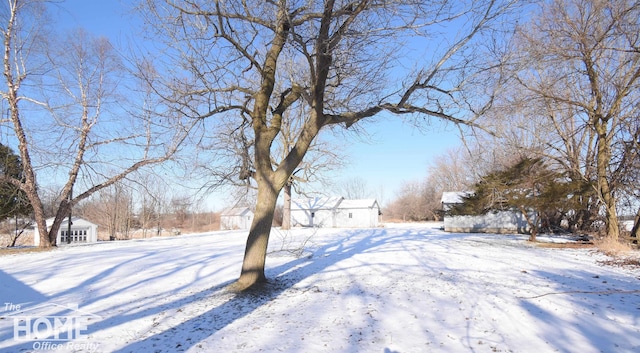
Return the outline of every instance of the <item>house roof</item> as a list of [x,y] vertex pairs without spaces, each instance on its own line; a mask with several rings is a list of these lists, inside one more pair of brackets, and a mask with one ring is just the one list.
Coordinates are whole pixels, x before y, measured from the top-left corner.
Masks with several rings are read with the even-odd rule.
[[342,209],[346,209],[369,208],[373,208],[377,206],[377,201],[374,199],[363,199],[349,200],[345,199],[339,204],[338,208]]
[[242,216],[252,212],[251,211],[248,207],[244,206],[246,207],[236,207],[228,208],[224,210],[221,212],[221,216]]
[[292,199],[291,203],[291,209],[310,210],[324,210],[335,209],[341,203],[344,198],[342,197],[316,197],[314,198],[306,198]]
[[378,205],[376,199],[355,199],[357,200],[344,199],[344,197],[317,197],[315,198],[304,198],[292,200],[292,209],[303,210],[324,210],[345,209],[372,208]]
[[459,204],[463,202],[463,197],[465,197],[473,193],[469,191],[457,191],[455,192],[443,192],[441,200],[441,203],[448,204]]
[[[72,216],[71,218],[72,226],[79,226],[83,227],[96,226],[97,228],[97,225],[82,218],[76,216]],[[61,224],[61,228],[69,227],[68,226],[68,217],[65,217],[62,222]],[[46,220],[47,227],[49,227],[53,224],[54,220],[54,218],[50,218]]]

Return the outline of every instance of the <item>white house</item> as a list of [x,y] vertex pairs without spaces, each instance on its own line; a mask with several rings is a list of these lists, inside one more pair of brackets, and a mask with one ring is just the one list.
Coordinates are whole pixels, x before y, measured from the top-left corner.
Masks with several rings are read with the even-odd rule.
[[344,227],[349,228],[360,228],[377,227],[380,213],[379,205],[375,199],[370,199],[348,200],[341,197],[319,197],[315,198],[296,199],[292,200],[291,213],[291,226],[340,228]]
[[[68,218],[64,218],[57,235],[57,245],[66,245],[69,241],[72,243],[93,243],[97,242],[98,236],[98,227],[97,225],[79,217],[71,217],[71,228],[69,232]],[[39,246],[40,242],[39,231],[36,225],[34,236],[34,245]],[[47,228],[50,228],[53,224],[54,218],[46,219]]]
[[254,217],[254,213],[247,207],[234,207],[226,209],[221,213],[220,218],[220,230],[249,229]]
[[318,197],[314,198],[291,199],[291,226],[317,227],[336,227],[335,220],[335,211],[340,203],[344,199],[341,197]]
[[449,210],[456,204],[462,203],[464,197],[469,195],[469,192],[443,192],[441,201],[443,210],[445,211],[444,220],[444,230],[448,232],[501,233],[528,233],[530,228],[523,214],[518,211],[504,211],[492,212],[482,215],[457,215],[453,216],[446,213]]

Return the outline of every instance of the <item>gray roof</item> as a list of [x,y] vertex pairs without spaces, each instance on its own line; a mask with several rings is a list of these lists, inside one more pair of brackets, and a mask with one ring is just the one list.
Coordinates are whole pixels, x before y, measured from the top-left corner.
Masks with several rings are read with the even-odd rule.
[[308,198],[292,199],[291,209],[308,210],[326,210],[335,209],[340,203],[343,199],[343,197],[317,197],[313,198]]
[[344,199],[337,208],[344,209],[354,209],[369,208],[373,208],[377,206],[377,201],[374,199],[360,199],[350,200]]
[[[97,225],[89,221],[82,218],[76,216],[72,216],[71,219],[72,225],[78,227],[83,227],[96,226],[97,228]],[[65,217],[62,222],[61,224],[61,228],[69,227],[68,226],[68,217]],[[48,227],[49,227],[53,224],[54,220],[54,218],[50,218],[46,220],[47,226]]]
[[294,210],[325,210],[346,209],[369,208],[373,208],[377,206],[377,201],[374,199],[358,199],[352,200],[348,199],[344,199],[344,197],[316,197],[314,198],[307,198],[293,199],[291,208]]
[[228,208],[224,210],[221,212],[221,216],[242,216],[248,214],[246,213],[251,213],[251,210],[247,207],[231,207],[233,208]]

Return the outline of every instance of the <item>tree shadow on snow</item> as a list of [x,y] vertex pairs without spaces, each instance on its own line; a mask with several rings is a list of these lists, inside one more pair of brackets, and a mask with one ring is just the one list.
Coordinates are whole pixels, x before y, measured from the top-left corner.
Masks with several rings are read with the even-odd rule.
[[[196,300],[201,300],[211,295],[227,295],[228,299],[222,303],[179,324],[140,340],[130,343],[115,352],[170,351],[183,351],[188,350],[223,328],[237,320],[248,315],[262,306],[276,299],[279,295],[304,279],[320,272],[334,264],[358,254],[375,248],[393,241],[407,240],[412,237],[423,240],[430,233],[411,230],[394,234],[389,234],[383,230],[373,230],[359,231],[349,230],[344,238],[338,240],[315,249],[310,257],[299,258],[267,270],[267,277],[271,278],[269,283],[263,288],[246,292],[234,294],[226,292],[224,288],[230,283],[225,283],[203,292],[195,294],[183,300],[165,305],[174,308]],[[120,322],[125,322],[134,318],[120,317],[111,319],[116,326]],[[159,309],[155,308],[139,313],[138,317],[151,315]],[[256,329],[252,327],[247,329]]]
[[[595,351],[603,352],[624,351],[635,351],[640,349],[640,341],[637,337],[638,332],[635,324],[640,316],[640,307],[637,306],[639,285],[635,283],[630,283],[628,278],[614,276],[595,275],[585,270],[564,270],[560,273],[540,270],[532,272],[556,284],[547,288],[545,292],[536,296],[521,298],[521,305],[539,324],[540,338],[547,342],[552,342],[555,350],[562,352],[574,352],[577,345],[587,344]],[[634,317],[634,323],[619,323],[615,317],[620,317],[624,321]],[[573,314],[566,313],[566,307],[572,307]]]
[[[89,325],[89,340],[94,340],[90,334],[117,327],[145,317],[147,321],[162,319],[167,312],[180,311],[191,304],[211,302],[221,302],[206,311],[198,314],[183,322],[173,325],[165,329],[151,329],[139,336],[148,336],[141,339],[132,336],[130,342],[115,352],[171,352],[188,350],[218,331],[275,299],[281,294],[304,279],[319,273],[337,263],[358,254],[369,251],[385,244],[410,240],[439,240],[462,237],[466,235],[446,233],[432,233],[432,230],[412,228],[390,232],[384,229],[344,230],[339,233],[344,236],[314,249],[311,256],[294,259],[286,263],[267,269],[267,277],[272,279],[263,289],[235,294],[225,290],[232,281],[224,282],[212,287],[169,302],[163,302],[163,296],[169,296],[181,290],[188,290],[190,282],[169,292],[147,293],[147,299],[157,299],[157,304],[142,304],[143,310],[127,310],[126,303],[104,309],[108,313],[123,312],[96,320]],[[129,259],[110,268],[106,268],[77,285],[51,297],[33,294],[32,303],[48,303],[84,287],[99,284],[101,280],[110,276],[117,276],[116,270],[132,263],[168,250],[160,249]],[[141,276],[140,280],[120,289],[132,291],[151,280],[174,275],[182,268],[192,266],[187,257],[183,258],[167,257],[167,261],[186,264],[165,272],[156,277]],[[107,291],[83,301],[78,305],[85,306],[120,294],[113,291]],[[27,351],[32,349],[33,342],[17,342],[8,349],[12,351]],[[0,331],[0,341],[12,340],[12,328],[5,331]],[[10,276],[0,272],[1,284],[9,283]],[[206,257],[209,259],[222,255],[213,254]],[[127,332],[122,332],[122,336],[126,336]]]
[[[107,312],[124,311],[122,315],[103,317],[98,313],[84,311],[84,307],[101,300],[108,300],[126,290],[134,291],[138,290],[147,300],[154,300],[160,304],[162,297],[187,289],[191,283],[187,282],[183,285],[163,292],[145,293],[144,288],[146,283],[160,278],[174,276],[181,270],[187,267],[195,266],[203,259],[192,259],[189,254],[181,257],[172,256],[173,246],[166,246],[125,257],[118,263],[102,268],[79,283],[53,295],[46,295],[41,293],[9,274],[0,270],[0,302],[3,306],[0,311],[0,343],[13,342],[10,346],[0,346],[0,352],[11,352],[41,350],[46,348],[36,349],[35,343],[47,342],[65,345],[67,341],[55,341],[49,337],[34,339],[21,337],[16,339],[14,329],[16,322],[21,329],[20,334],[24,335],[25,319],[33,323],[42,317],[50,318],[49,323],[56,318],[65,320],[69,317],[87,316],[89,320],[88,330],[82,332],[88,334],[91,342],[91,334],[110,327],[116,327],[123,323],[140,318],[155,315],[173,306],[179,306],[199,298],[204,295],[210,294],[210,290],[194,294],[165,305],[152,305],[142,311],[128,310],[132,303],[120,303],[108,308]],[[68,270],[72,272],[74,267],[97,263],[102,259],[112,256],[111,251],[122,252],[119,247],[85,254],[73,254],[58,259],[55,265],[41,270],[38,277],[44,279],[55,278],[56,273],[63,273]],[[123,274],[119,271],[151,261],[152,267],[163,265],[167,262],[188,263],[191,259],[193,264],[178,266],[165,271],[159,276],[140,276],[140,280],[134,281],[128,285],[114,290],[107,284],[100,282],[107,279],[116,280]],[[89,287],[90,296],[72,303],[66,298],[77,292],[86,292]],[[224,255],[222,248],[219,254],[206,254],[206,261]],[[141,268],[138,272],[143,273],[154,268]],[[46,333],[46,327],[40,325],[40,330]],[[6,302],[13,305],[5,309]],[[19,309],[13,304],[20,305]]]

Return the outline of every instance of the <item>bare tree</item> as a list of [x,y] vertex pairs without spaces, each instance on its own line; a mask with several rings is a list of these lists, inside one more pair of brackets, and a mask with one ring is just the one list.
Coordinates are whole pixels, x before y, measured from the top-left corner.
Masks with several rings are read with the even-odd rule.
[[635,243],[640,236],[640,188],[637,187],[640,183],[640,119],[628,119],[621,130],[622,138],[618,139],[613,147],[614,165],[618,166],[613,174],[615,179],[615,184],[619,185],[619,189],[617,192],[618,198],[627,216],[634,215],[634,223],[629,235],[633,238]]
[[425,185],[423,182],[417,181],[406,182],[402,185],[397,198],[388,206],[388,217],[398,219],[404,221],[423,221],[427,219],[427,208],[424,189]]
[[605,0],[556,0],[540,4],[541,10],[531,23],[520,29],[517,51],[523,60],[518,68],[517,81],[519,86],[526,90],[526,101],[540,108],[530,119],[543,119],[557,137],[552,148],[563,152],[556,157],[559,162],[564,157],[565,163],[571,163],[570,169],[593,184],[606,216],[606,232],[610,238],[617,239],[619,234],[616,193],[621,190],[616,175],[622,167],[623,160],[614,158],[613,149],[625,135],[620,131],[629,120],[637,120],[640,97],[640,58],[638,34],[640,30],[640,3],[632,0],[613,1]]
[[[289,2],[283,0],[274,2],[252,1],[207,2],[203,1],[147,1],[143,12],[158,34],[167,41],[167,81],[155,90],[195,119],[223,114],[226,119],[237,118],[236,126],[246,126],[253,142],[250,168],[239,173],[242,179],[255,181],[258,190],[254,221],[249,232],[241,274],[235,288],[244,289],[265,281],[264,268],[267,247],[277,196],[290,179],[321,130],[330,126],[357,127],[358,122],[384,112],[449,120],[454,123],[474,125],[475,118],[485,110],[490,101],[465,97],[465,86],[478,67],[470,63],[476,53],[468,46],[517,2],[493,0],[479,1],[357,1]],[[283,116],[297,104],[307,105],[309,112],[294,145],[284,159],[275,164],[271,148],[282,130]],[[419,68],[400,82],[391,78],[397,61],[410,52],[409,41],[434,44],[430,53],[425,67]],[[449,24],[460,30],[448,38],[439,29]],[[283,67],[292,62],[300,63],[300,69],[293,75]],[[415,65],[422,66],[425,57],[421,56]]]
[[170,201],[171,210],[175,219],[173,226],[176,227],[181,227],[185,226],[187,219],[192,212],[191,206],[193,202],[190,197],[182,195],[176,195],[174,194]]
[[[291,207],[292,191],[302,195],[306,194],[306,186],[311,183],[315,185],[328,185],[323,174],[333,170],[343,167],[344,154],[338,147],[320,139],[314,139],[305,155],[305,157],[291,174],[288,182],[283,186],[284,193],[283,198],[282,227],[283,231],[291,228]],[[278,162],[283,161],[295,146],[297,138],[302,132],[305,125],[305,118],[309,116],[308,110],[302,104],[297,112],[292,111],[293,114],[284,114],[278,146],[274,148],[273,156],[279,156]]]
[[[233,186],[231,201],[236,206],[242,205],[255,204],[257,187],[250,176],[255,169],[252,157],[254,150],[255,139],[248,120],[243,121],[238,127],[233,125],[238,123],[232,119],[222,118],[223,123],[208,136],[212,142],[208,145],[199,147],[199,163],[194,174],[198,171],[204,172],[208,179],[204,183],[208,185],[207,189],[213,189],[221,185],[229,185]],[[329,171],[341,168],[345,160],[341,148],[321,139],[314,139],[307,152],[304,159],[293,172],[283,189],[284,203],[282,211],[282,229],[290,229],[290,218],[291,198],[293,192],[305,195],[308,191],[306,185],[329,185],[324,175]],[[272,146],[272,156],[274,165],[280,163],[295,146],[297,138],[300,134],[309,115],[309,108],[302,104],[296,104],[283,114],[280,131]],[[292,63],[287,69],[292,73],[295,65]]]
[[[143,237],[160,235],[163,227],[166,223],[164,221],[170,208],[171,186],[166,180],[157,173],[150,171],[143,172],[139,171],[127,178],[132,182],[137,206],[138,207],[137,214],[140,226],[142,229]],[[149,230],[154,230],[150,234]]]
[[472,149],[467,149],[462,146],[450,149],[439,155],[435,156],[431,164],[428,168],[427,183],[433,185],[440,193],[451,191],[465,191],[477,181],[479,176],[486,167],[482,166],[483,162],[491,159],[482,158],[479,153],[474,153]]
[[[0,7],[0,16],[2,20],[4,85],[0,94],[8,105],[9,117],[1,122],[13,130],[20,157],[23,162],[24,180],[12,180],[24,191],[33,207],[35,219],[39,232],[40,247],[55,246],[59,227],[73,205],[102,189],[109,187],[137,169],[163,162],[175,154],[194,121],[184,125],[178,116],[158,116],[162,105],[147,104],[154,109],[140,109],[138,114],[118,92],[127,88],[130,95],[138,92],[131,87],[124,87],[124,68],[120,59],[108,41],[102,38],[93,38],[82,31],[71,32],[61,40],[52,32],[45,32],[47,0],[9,0]],[[48,229],[45,219],[45,209],[37,189],[46,184],[47,179],[61,182],[62,186],[58,193],[58,205],[52,226]]]
[[111,239],[129,239],[134,216],[133,201],[132,193],[129,187],[121,181],[113,184],[110,188],[105,188],[97,192],[80,205],[78,212],[81,216],[99,225],[101,229],[105,229]]
[[341,196],[350,199],[362,199],[371,197],[371,193],[367,184],[366,180],[361,177],[353,177],[341,181],[337,188],[337,189]]

